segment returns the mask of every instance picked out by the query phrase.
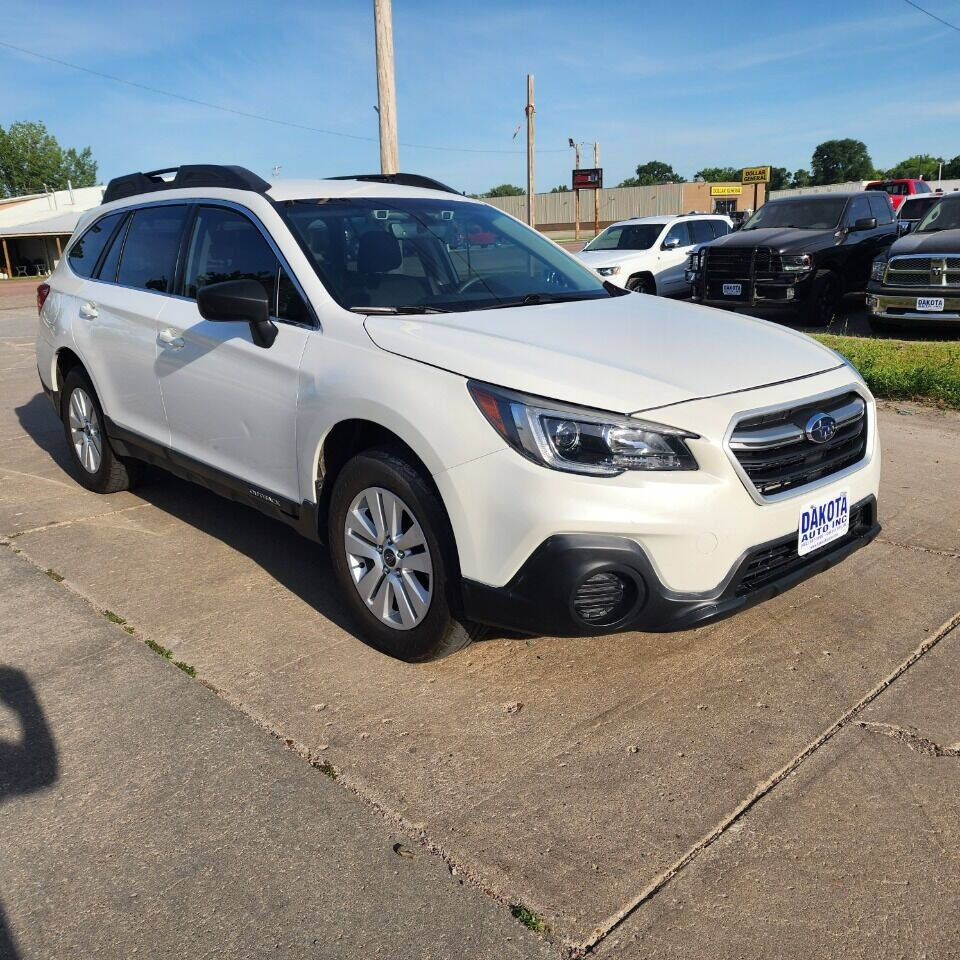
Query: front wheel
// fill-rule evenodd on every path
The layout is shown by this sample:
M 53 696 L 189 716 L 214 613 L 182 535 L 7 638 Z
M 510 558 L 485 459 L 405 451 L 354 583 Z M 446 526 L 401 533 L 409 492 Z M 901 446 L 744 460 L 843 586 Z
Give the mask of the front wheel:
M 437 496 L 421 474 L 401 453 L 385 449 L 371 449 L 355 456 L 342 469 L 335 482 L 329 510 L 329 541 L 332 566 L 343 598 L 359 627 L 361 639 L 382 652 L 411 663 L 447 656 L 469 645 L 478 629 L 458 619 L 459 575 L 450 523 Z
M 652 295 L 656 295 L 656 284 L 653 278 L 649 276 L 631 277 L 627 282 L 626 289 L 632 292 L 637 292 Z
M 818 327 L 829 326 L 840 309 L 842 298 L 842 292 L 839 280 L 833 272 L 826 270 L 818 273 L 814 278 L 808 302 L 805 306 L 804 319 L 808 325 Z

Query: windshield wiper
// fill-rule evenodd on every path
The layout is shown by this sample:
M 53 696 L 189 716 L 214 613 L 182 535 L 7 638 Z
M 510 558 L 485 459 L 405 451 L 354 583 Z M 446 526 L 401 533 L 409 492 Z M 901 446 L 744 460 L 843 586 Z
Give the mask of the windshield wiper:
M 506 307 L 511 307 L 586 300 L 598 299 L 591 295 L 563 294 L 537 293 L 530 293 L 517 298 L 500 300 L 481 309 L 494 309 Z
M 366 315 L 416 315 L 450 313 L 450 309 L 425 305 L 408 305 L 406 306 L 353 306 L 349 308 L 350 312 Z

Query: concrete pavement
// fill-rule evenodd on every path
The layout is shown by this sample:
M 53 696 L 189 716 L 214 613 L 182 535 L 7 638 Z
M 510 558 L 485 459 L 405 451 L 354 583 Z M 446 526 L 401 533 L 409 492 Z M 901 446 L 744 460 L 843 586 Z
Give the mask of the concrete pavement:
M 943 717 L 914 690 L 899 713 L 877 714 L 876 723 L 899 724 L 941 745 L 954 742 L 947 720 L 957 714 L 957 687 L 942 670 L 957 654 L 957 631 L 945 629 L 960 608 L 960 417 L 905 404 L 887 405 L 881 413 L 885 457 L 880 540 L 831 571 L 740 617 L 688 633 L 662 636 L 627 634 L 590 640 L 493 638 L 441 663 L 413 666 L 392 662 L 359 643 L 333 595 L 327 562 L 318 549 L 256 513 L 157 472 L 137 492 L 102 498 L 82 490 L 65 474 L 63 435 L 35 382 L 30 311 L 0 307 L 0 532 L 40 569 L 50 568 L 99 608 L 118 612 L 141 637 L 168 646 L 226 701 L 304 756 L 321 757 L 340 773 L 337 781 L 418 848 L 455 867 L 468 884 L 506 901 L 525 903 L 545 920 L 553 935 L 576 950 L 593 942 L 596 927 L 609 935 L 596 949 L 609 955 L 741 956 L 806 956 L 818 921 L 812 912 L 805 928 L 790 896 L 768 901 L 745 884 L 783 869 L 784 822 L 807 876 L 805 889 L 829 892 L 838 927 L 872 888 L 837 884 L 820 851 L 824 828 L 816 813 L 832 803 L 835 857 L 884 877 L 883 837 L 911 846 L 918 816 L 930 818 L 928 837 L 950 850 L 957 807 L 939 773 L 960 761 L 947 755 L 925 765 L 892 754 L 915 799 L 880 788 L 866 794 L 890 751 L 911 748 L 872 727 L 858 727 L 859 713 L 692 859 L 684 861 L 708 833 L 910 657 L 929 636 L 943 638 L 864 710 L 880 710 L 922 667 L 941 679 Z M 948 859 L 937 879 L 923 880 L 924 852 L 914 861 L 914 887 L 883 884 L 886 907 L 903 921 L 888 927 L 891 955 L 910 953 L 917 930 L 948 955 L 929 897 L 951 906 L 960 867 Z M 728 894 L 738 941 L 714 924 L 714 941 L 691 918 L 715 916 L 709 890 Z M 843 803 L 876 810 L 877 830 L 858 833 Z M 639 895 L 682 861 L 680 872 L 634 910 Z M 683 883 L 684 914 L 671 914 L 666 906 Z M 782 934 L 788 924 L 809 931 L 794 942 Z M 805 805 L 811 777 L 822 799 Z

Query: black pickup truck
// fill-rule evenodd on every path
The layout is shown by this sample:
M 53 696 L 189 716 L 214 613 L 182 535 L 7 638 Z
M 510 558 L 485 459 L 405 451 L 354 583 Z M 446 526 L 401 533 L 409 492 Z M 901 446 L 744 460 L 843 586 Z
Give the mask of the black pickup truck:
M 758 209 L 741 230 L 713 241 L 691 255 L 686 277 L 693 287 L 695 300 L 713 306 L 736 309 L 791 311 L 809 325 L 827 325 L 833 317 L 845 293 L 865 291 L 873 262 L 899 235 L 890 199 L 884 192 L 875 192 L 809 194 L 772 200 Z
M 960 194 L 949 194 L 930 209 L 911 233 L 898 240 L 874 262 L 867 291 L 867 304 L 871 313 L 871 325 L 878 330 L 909 327 L 939 326 L 960 328 Z

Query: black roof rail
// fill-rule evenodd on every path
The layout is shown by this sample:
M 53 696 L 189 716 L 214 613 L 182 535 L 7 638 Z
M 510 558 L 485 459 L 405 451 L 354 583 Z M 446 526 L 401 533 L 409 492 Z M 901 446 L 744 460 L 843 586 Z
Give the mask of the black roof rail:
M 203 187 L 214 187 L 247 190 L 259 193 L 265 193 L 272 185 L 251 171 L 241 166 L 225 165 L 199 164 L 160 169 L 144 173 L 138 172 L 110 179 L 101 202 L 107 203 L 120 199 L 161 190 Z
M 459 195 L 463 194 L 449 186 L 432 178 L 417 174 L 399 172 L 394 174 L 370 174 L 344 175 L 324 178 L 331 180 L 352 180 L 393 184 L 430 189 Z

